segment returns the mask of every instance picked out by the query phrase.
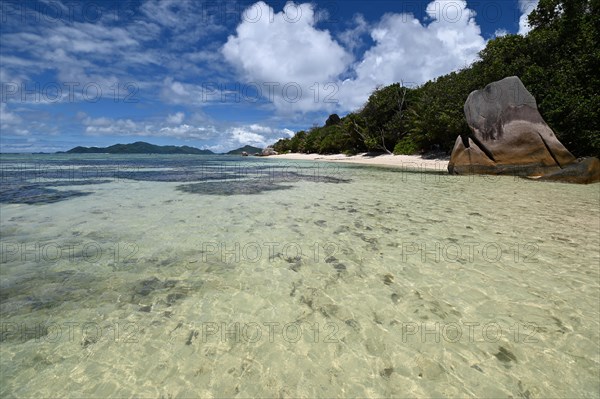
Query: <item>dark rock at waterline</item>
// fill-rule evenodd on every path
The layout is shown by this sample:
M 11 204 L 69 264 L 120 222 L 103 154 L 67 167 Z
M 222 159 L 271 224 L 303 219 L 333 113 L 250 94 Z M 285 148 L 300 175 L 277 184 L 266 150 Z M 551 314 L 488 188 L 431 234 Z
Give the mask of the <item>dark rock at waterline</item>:
M 489 84 L 484 89 L 471 92 L 464 105 L 466 119 L 471 131 L 468 135 L 458 137 L 456 141 L 448 167 L 450 174 L 503 174 L 523 176 L 542 176 L 556 173 L 575 163 L 576 159 L 560 142 L 538 112 L 536 100 L 527 90 L 519 78 L 513 76 Z M 573 169 L 569 173 L 589 173 L 582 167 Z M 555 180 L 559 180 L 563 175 L 559 173 Z M 591 179 L 584 176 L 581 180 L 586 181 Z
M 600 159 L 593 157 L 579 159 L 577 162 L 569 165 L 562 169 L 543 176 L 538 180 L 542 181 L 550 181 L 583 184 L 587 184 L 600 182 Z

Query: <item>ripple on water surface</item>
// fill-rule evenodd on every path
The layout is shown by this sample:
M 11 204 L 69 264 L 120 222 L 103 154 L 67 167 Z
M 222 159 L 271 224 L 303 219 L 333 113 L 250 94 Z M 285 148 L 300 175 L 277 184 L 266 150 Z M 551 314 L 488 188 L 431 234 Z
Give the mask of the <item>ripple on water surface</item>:
M 511 178 L 460 177 L 351 166 L 316 172 L 315 164 L 299 162 L 295 169 L 270 161 L 252 161 L 252 174 L 241 164 L 222 173 L 197 161 L 173 157 L 123 159 L 118 179 L 105 158 L 72 159 L 78 170 L 95 161 L 94 179 L 64 179 L 72 185 L 33 179 L 33 183 L 62 192 L 85 190 L 86 196 L 69 196 L 28 205 L 26 191 L 10 194 L 1 206 L 2 237 L 0 307 L 3 327 L 0 345 L 2 397 L 63 397 L 147 396 L 158 397 L 387 397 L 391 396 L 516 397 L 592 397 L 598 393 L 599 339 L 599 196 L 598 187 L 548 184 Z M 54 160 L 57 169 L 65 159 Z

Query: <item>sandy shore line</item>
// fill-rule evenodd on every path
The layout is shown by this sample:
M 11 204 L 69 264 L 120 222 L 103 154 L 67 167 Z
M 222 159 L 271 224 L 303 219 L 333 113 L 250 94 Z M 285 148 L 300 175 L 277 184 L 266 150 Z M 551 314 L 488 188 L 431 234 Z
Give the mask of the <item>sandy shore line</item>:
M 335 162 L 339 162 L 380 166 L 394 167 L 412 169 L 423 169 L 441 171 L 447 171 L 448 159 L 426 159 L 417 155 L 391 155 L 387 154 L 374 156 L 365 154 L 359 154 L 352 156 L 347 156 L 343 154 L 330 155 L 312 154 L 289 153 L 289 154 L 272 155 L 267 157 L 273 159 Z

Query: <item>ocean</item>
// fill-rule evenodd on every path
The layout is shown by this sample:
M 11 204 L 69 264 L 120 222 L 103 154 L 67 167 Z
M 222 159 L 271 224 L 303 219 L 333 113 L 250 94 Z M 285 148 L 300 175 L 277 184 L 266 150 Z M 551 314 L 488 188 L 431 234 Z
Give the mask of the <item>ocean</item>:
M 2 332 L 0 339 L 0 397 L 143 397 L 154 398 L 279 397 L 597 397 L 600 387 L 600 186 L 544 183 L 508 176 L 451 176 L 439 171 L 230 156 L 166 155 L 1 155 L 0 160 L 0 313 Z

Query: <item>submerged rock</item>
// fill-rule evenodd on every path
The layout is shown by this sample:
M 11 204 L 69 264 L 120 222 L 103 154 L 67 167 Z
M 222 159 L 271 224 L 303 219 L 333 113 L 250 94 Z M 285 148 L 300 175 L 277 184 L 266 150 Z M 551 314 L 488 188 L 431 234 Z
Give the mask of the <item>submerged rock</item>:
M 227 196 L 238 195 L 249 195 L 260 194 L 264 192 L 290 189 L 295 187 L 291 185 L 275 184 L 271 182 L 267 181 L 248 182 L 244 181 L 234 181 L 232 182 L 218 182 L 196 183 L 177 186 L 176 189 L 180 191 L 194 194 L 215 195 Z
M 512 76 L 487 85 L 484 89 L 472 92 L 465 103 L 464 108 L 466 119 L 471 131 L 468 135 L 457 138 L 448 167 L 450 174 L 505 174 L 523 176 L 541 176 L 554 174 L 553 180 L 577 182 L 586 182 L 597 181 L 593 176 L 598 172 L 593 160 L 577 166 L 576 158 L 563 146 L 543 119 L 538 111 L 535 99 L 527 90 L 519 78 Z M 566 168 L 569 172 L 563 173 Z
M 51 188 L 47 188 L 44 184 L 40 183 L 36 184 L 14 185 L 8 184 L 0 186 L 0 203 L 20 203 L 32 205 L 53 203 L 72 198 L 89 195 L 91 192 L 86 192 L 74 190 L 56 190 Z M 51 185 L 58 186 L 58 183 L 46 184 Z

